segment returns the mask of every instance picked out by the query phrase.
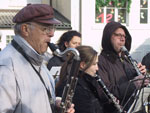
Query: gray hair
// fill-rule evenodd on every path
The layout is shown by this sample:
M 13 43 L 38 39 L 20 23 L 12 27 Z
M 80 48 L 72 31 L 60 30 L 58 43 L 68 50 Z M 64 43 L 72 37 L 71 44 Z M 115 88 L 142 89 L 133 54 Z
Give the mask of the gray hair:
M 21 28 L 22 22 L 21 24 L 17 23 L 14 27 L 14 31 L 15 35 L 21 34 Z
M 14 26 L 14 33 L 15 33 L 15 35 L 21 35 L 21 26 L 22 24 L 25 24 L 25 23 L 18 23 Z M 32 26 L 33 25 L 28 23 L 30 25 L 30 27 L 32 29 L 34 28 L 34 26 Z M 27 23 L 26 23 L 27 24 Z

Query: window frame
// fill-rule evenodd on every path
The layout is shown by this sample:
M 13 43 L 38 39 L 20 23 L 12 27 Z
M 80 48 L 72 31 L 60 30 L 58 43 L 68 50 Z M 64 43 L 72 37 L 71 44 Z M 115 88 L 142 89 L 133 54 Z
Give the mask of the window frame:
M 107 17 L 105 16 L 107 16 L 106 12 L 107 14 L 107 9 L 112 9 L 113 8 L 115 13 L 114 14 L 114 21 L 117 21 L 118 23 L 118 13 L 119 11 L 117 10 L 122 9 L 126 9 L 126 15 L 125 19 L 126 17 L 126 22 L 121 24 L 128 25 L 129 23 L 129 13 L 127 11 L 127 7 L 112 7 L 104 6 L 106 7 L 102 7 L 104 15 L 104 22 L 103 23 L 97 22 L 96 21 L 96 16 L 97 18 L 96 14 L 97 16 L 96 12 L 97 13 L 95 9 L 95 24 L 106 24 L 107 22 Z
M 14 36 L 12 35 L 6 35 L 6 44 L 7 46 L 10 42 L 11 44 L 11 40 L 12 41 Z M 8 38 L 9 38 L 9 39 L 8 40 Z
M 139 8 L 139 18 L 140 16 L 139 21 L 140 26 L 141 25 L 150 24 L 150 10 L 149 12 L 150 8 L 150 0 L 147 0 L 148 3 L 146 4 L 148 5 L 147 8 L 141 8 L 141 0 L 138 2 L 140 2 L 139 5 L 140 3 Z M 147 9 L 147 13 L 148 11 L 147 16 L 147 23 L 141 23 L 141 19 L 140 21 L 141 17 L 141 9 Z

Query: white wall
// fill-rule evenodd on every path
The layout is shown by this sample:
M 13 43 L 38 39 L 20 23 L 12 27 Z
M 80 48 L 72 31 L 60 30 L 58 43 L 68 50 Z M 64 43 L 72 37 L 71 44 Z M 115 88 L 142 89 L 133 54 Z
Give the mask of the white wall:
M 81 27 L 82 31 L 81 29 L 82 33 L 82 44 L 85 45 L 89 45 L 91 46 L 99 52 L 100 52 L 101 44 L 102 31 L 104 26 L 105 25 L 95 24 L 95 0 L 82 0 L 82 18 L 81 16 L 82 20 L 82 29 Z
M 42 3 L 45 4 L 49 4 L 50 0 L 1 0 L 0 5 L 0 9 L 19 9 L 25 6 L 26 6 L 26 4 L 30 3 L 34 4 L 38 4 Z
M 73 30 L 77 30 L 77 31 L 81 32 L 81 27 L 80 29 L 81 25 L 81 21 L 80 23 L 81 19 L 80 15 L 81 17 L 80 13 L 81 15 L 80 8 L 80 0 L 72 0 L 71 3 L 71 25 Z
M 0 3 L 0 9 L 19 9 L 26 5 L 27 4 L 27 0 L 1 0 Z
M 0 30 L 1 39 L 0 48 L 3 49 L 5 48 L 6 44 L 6 36 L 9 35 L 14 35 L 14 31 L 9 29 L 5 29 L 7 30 Z
M 68 30 L 56 30 L 54 34 L 54 37 L 51 38 L 51 42 L 54 43 L 58 42 L 57 41 L 63 33 L 67 31 Z

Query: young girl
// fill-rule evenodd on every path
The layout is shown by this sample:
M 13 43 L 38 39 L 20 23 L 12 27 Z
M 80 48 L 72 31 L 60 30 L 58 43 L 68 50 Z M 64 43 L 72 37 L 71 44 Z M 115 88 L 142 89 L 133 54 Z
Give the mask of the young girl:
M 79 52 L 80 56 L 81 59 L 79 69 L 78 77 L 78 81 L 76 86 L 75 93 L 73 99 L 73 104 L 75 104 L 75 113 L 103 113 L 100 101 L 99 94 L 101 92 L 99 86 L 94 77 L 98 68 L 97 61 L 98 63 L 98 58 L 97 53 L 92 47 L 88 46 L 79 46 L 76 48 Z M 60 75 L 60 80 L 56 85 L 56 95 L 58 96 L 62 96 L 62 91 L 66 82 L 67 74 L 65 73 L 66 71 L 66 67 L 71 67 L 66 65 L 68 64 L 66 63 L 65 62 L 62 69 L 65 69 L 60 72 L 62 72 Z
M 73 103 L 75 104 L 75 113 L 103 113 L 102 106 L 100 102 L 100 100 L 99 96 L 100 90 L 99 86 L 96 81 L 94 77 L 98 68 L 98 64 L 97 66 L 98 60 L 97 52 L 91 47 L 89 46 L 80 46 L 76 48 L 79 51 L 81 60 L 80 65 L 80 70 L 78 76 L 78 82 L 76 87 L 75 92 L 73 99 Z

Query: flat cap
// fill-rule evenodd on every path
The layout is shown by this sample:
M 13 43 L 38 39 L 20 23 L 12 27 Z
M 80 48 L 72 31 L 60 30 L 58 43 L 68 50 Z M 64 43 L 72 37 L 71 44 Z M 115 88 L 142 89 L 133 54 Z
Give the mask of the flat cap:
M 54 14 L 53 8 L 50 6 L 46 4 L 29 4 L 26 6 L 17 13 L 13 19 L 13 22 L 15 23 L 19 23 L 30 22 L 30 21 L 46 24 L 60 24 L 61 22 L 59 20 L 55 19 Z

